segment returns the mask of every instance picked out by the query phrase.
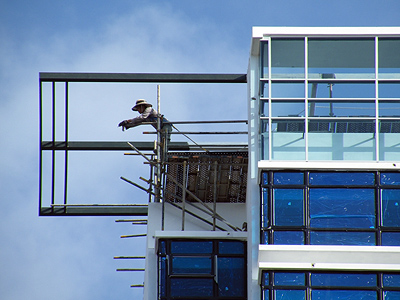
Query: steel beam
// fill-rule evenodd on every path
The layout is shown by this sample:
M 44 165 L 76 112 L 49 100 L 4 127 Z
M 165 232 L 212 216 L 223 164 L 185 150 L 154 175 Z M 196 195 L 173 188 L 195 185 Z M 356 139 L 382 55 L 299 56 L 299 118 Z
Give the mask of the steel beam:
M 147 83 L 247 83 L 247 74 L 216 74 L 176 73 L 65 73 L 39 72 L 39 78 L 40 82 L 129 82 L 136 83 L 140 82 Z

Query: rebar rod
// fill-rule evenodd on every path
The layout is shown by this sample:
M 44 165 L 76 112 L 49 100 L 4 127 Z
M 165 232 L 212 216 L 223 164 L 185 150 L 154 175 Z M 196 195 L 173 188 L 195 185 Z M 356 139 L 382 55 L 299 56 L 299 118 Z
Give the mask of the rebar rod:
M 143 256 L 115 256 L 114 259 L 144 259 L 147 257 Z
M 127 269 L 116 269 L 116 271 L 145 271 L 145 269 L 134 268 L 131 268 Z
M 183 134 L 181 135 L 189 134 L 202 135 L 213 134 L 217 135 L 219 134 L 223 135 L 232 134 L 248 134 L 248 132 L 246 131 L 223 131 L 219 132 L 217 131 L 211 132 L 213 131 L 207 132 L 209 131 L 199 132 L 186 132 L 181 131 L 177 132 L 172 132 L 169 134 Z M 157 132 L 152 132 L 151 132 L 146 131 L 141 133 L 145 134 L 157 134 Z
M 122 235 L 121 238 L 127 238 L 136 237 L 140 237 L 147 236 L 147 234 L 136 234 L 132 235 Z

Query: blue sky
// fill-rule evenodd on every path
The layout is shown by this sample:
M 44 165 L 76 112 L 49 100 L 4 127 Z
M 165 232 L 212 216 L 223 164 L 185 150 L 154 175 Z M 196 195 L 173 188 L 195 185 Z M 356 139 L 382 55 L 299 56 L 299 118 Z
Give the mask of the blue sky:
M 234 0 L 204 1 L 127 1 L 17 1 L 0 2 L 0 192 L 0 268 L 0 297 L 5 300 L 26 299 L 141 299 L 141 290 L 128 288 L 130 284 L 142 283 L 140 275 L 114 272 L 116 268 L 136 267 L 128 262 L 121 263 L 111 258 L 117 255 L 143 255 L 144 248 L 134 240 L 119 239 L 120 235 L 141 232 L 145 229 L 113 222 L 117 218 L 50 218 L 38 217 L 38 72 L 173 72 L 246 73 L 252 26 L 400 26 L 400 2 L 384 0 L 286 1 L 238 1 Z M 110 140 L 146 140 L 154 137 L 141 135 L 142 130 L 136 128 L 123 133 L 115 126 L 123 119 L 134 117 L 130 109 L 137 97 L 155 103 L 156 85 L 90 85 L 72 86 L 71 139 Z M 130 159 L 118 154 L 111 154 L 104 159 L 95 155 L 83 158 L 88 165 L 82 168 L 80 158 L 71 159 L 71 167 L 76 167 L 73 172 L 71 198 L 82 203 L 120 201 L 143 202 L 147 197 L 119 180 L 120 175 L 137 180 L 146 170 L 139 159 Z M 246 119 L 246 86 L 225 86 L 161 85 L 162 111 L 170 120 Z M 200 143 L 204 138 L 195 136 Z M 196 126 L 187 129 L 197 131 Z

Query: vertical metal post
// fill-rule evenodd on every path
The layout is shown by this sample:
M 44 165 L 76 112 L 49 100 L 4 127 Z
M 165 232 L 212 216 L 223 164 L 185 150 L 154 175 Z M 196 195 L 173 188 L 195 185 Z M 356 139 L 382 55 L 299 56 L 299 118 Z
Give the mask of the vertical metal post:
M 215 231 L 216 227 L 216 214 L 217 206 L 216 208 L 217 192 L 217 161 L 215 161 L 214 164 L 214 182 L 213 199 L 213 231 Z
M 52 85 L 52 145 L 54 148 L 55 144 L 56 137 L 55 128 L 56 116 L 55 112 L 56 108 L 55 93 L 55 83 L 53 80 Z M 53 147 L 52 154 L 52 174 L 51 195 L 51 204 L 54 204 L 55 194 L 55 155 L 56 153 Z M 54 208 L 54 206 L 52 206 L 52 211 Z
M 68 144 L 68 125 L 69 127 L 68 120 L 68 82 L 65 82 L 65 145 L 67 148 Z M 68 150 L 65 150 L 65 156 L 64 175 L 64 204 L 67 204 L 67 196 L 68 170 Z M 65 213 L 66 211 L 66 207 L 64 207 Z
M 186 193 L 186 176 L 187 162 L 185 159 L 183 162 L 183 181 L 182 186 L 183 184 L 182 195 L 182 231 L 184 231 L 185 215 L 185 211 Z
M 42 87 L 43 85 L 41 79 L 39 82 L 39 144 L 40 151 L 39 156 L 39 215 L 40 215 L 42 204 L 42 158 L 43 160 L 42 153 L 42 138 L 43 124 L 42 118 L 43 120 L 42 114 L 43 116 L 42 105 L 43 107 L 42 100 Z
M 161 117 L 157 117 L 157 146 L 156 144 L 157 152 L 157 171 L 156 192 L 156 201 L 160 203 L 160 195 L 161 175 L 161 159 L 160 161 L 161 155 L 161 149 L 160 145 L 161 141 L 160 131 L 161 127 L 161 122 L 160 118 Z M 160 85 L 157 85 L 157 111 L 159 116 L 160 116 L 161 112 L 160 111 Z

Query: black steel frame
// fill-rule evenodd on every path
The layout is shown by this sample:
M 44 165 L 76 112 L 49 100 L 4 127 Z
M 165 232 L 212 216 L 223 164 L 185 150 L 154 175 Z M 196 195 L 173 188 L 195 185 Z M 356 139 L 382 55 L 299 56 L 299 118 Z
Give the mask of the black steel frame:
M 41 72 L 39 75 L 39 216 L 65 216 L 69 215 L 80 216 L 91 216 L 95 215 L 106 216 L 126 215 L 135 216 L 142 216 L 147 215 L 147 206 L 133 205 L 79 205 L 73 206 L 67 204 L 68 168 L 68 152 L 77 150 L 82 151 L 124 151 L 131 150 L 130 146 L 125 142 L 107 142 L 69 141 L 68 134 L 68 109 L 68 91 L 70 82 L 86 82 L 153 83 L 247 83 L 246 74 L 217 74 L 163 73 L 59 73 Z M 51 83 L 52 121 L 51 129 L 52 131 L 52 137 L 51 141 L 43 141 L 43 82 Z M 56 141 L 56 83 L 65 83 L 65 100 L 64 140 L 60 141 Z M 51 172 L 51 194 L 50 207 L 42 207 L 43 187 L 43 153 L 50 150 L 52 163 Z M 64 152 L 64 178 L 63 204 L 55 204 L 55 178 L 56 152 Z M 183 151 L 198 150 L 197 146 L 179 142 L 172 142 L 169 146 L 169 150 L 176 151 Z M 153 150 L 153 143 L 147 142 L 132 142 L 138 150 Z M 233 147 L 236 145 L 229 145 Z

